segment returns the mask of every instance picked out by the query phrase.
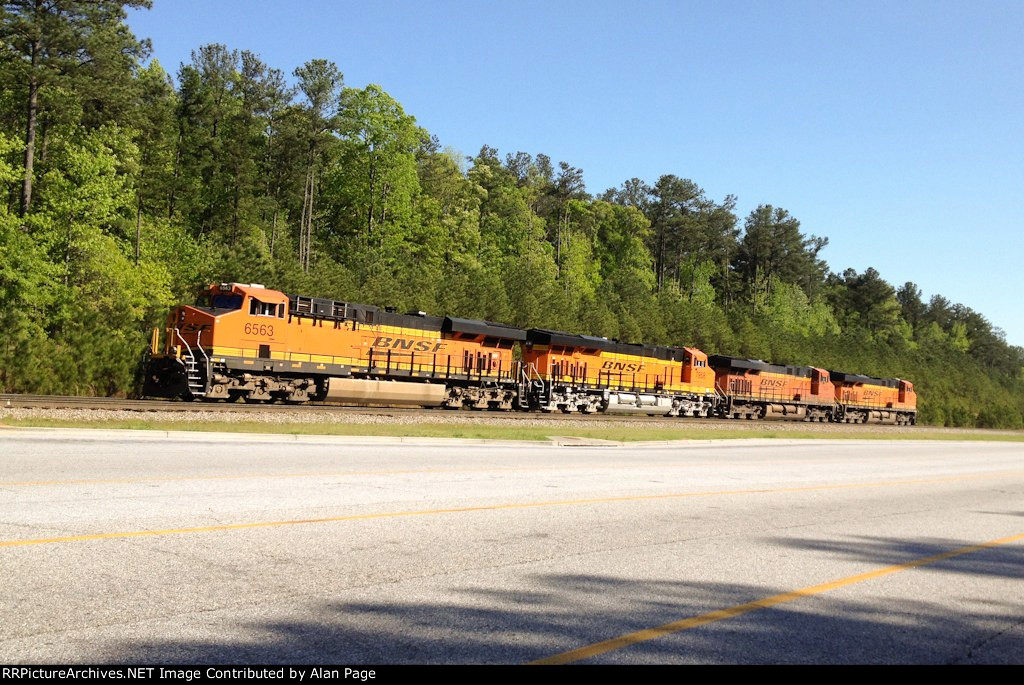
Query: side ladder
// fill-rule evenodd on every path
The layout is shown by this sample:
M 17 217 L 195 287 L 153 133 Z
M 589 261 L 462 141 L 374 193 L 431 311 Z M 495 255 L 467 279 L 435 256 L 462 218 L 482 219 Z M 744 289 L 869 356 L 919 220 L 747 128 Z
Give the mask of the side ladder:
M 204 397 L 207 393 L 204 378 L 200 371 L 199 364 L 191 353 L 183 355 L 183 362 L 185 366 L 188 390 L 194 397 Z
M 520 369 L 518 387 L 518 407 L 523 410 L 529 410 L 533 406 L 545 406 L 548 401 L 548 386 L 540 377 L 535 364 L 521 364 Z
M 175 328 L 175 337 L 183 344 L 186 351 L 182 355 L 181 360 L 185 368 L 187 385 L 190 395 L 194 397 L 204 397 L 207 393 L 207 381 L 209 377 L 210 365 L 208 356 L 197 339 L 197 347 L 202 354 L 205 368 L 200 369 L 200 362 L 196 357 L 191 347 L 182 337 L 179 330 Z

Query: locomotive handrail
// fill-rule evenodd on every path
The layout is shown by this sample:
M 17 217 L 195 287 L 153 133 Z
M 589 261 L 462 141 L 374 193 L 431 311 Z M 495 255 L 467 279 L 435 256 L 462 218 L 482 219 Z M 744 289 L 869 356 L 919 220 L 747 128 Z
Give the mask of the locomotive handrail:
M 206 362 L 207 367 L 207 371 L 209 371 L 209 367 L 210 361 L 209 357 L 206 353 L 201 344 L 201 337 L 203 330 L 201 326 L 197 333 L 197 347 L 202 354 Z
M 185 346 L 188 351 L 189 357 L 194 361 L 195 357 L 191 347 L 180 334 L 180 330 L 176 327 L 174 330 L 176 336 Z

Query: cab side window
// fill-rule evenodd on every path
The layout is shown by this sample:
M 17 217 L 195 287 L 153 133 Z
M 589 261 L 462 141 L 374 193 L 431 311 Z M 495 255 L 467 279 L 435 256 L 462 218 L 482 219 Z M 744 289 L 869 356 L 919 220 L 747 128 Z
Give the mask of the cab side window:
M 249 312 L 251 316 L 262 316 L 280 318 L 284 318 L 284 304 L 272 303 L 266 303 L 254 298 L 250 298 L 250 305 Z

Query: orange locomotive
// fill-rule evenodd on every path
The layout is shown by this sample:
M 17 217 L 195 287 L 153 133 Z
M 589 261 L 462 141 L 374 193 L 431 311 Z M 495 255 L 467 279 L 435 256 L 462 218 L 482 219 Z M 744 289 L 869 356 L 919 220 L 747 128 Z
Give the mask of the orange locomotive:
M 709 360 L 716 373 L 716 388 L 724 399 L 719 409 L 720 415 L 726 418 L 810 420 L 822 422 L 833 420 L 837 413 L 835 390 L 828 371 L 812 367 L 774 365 L 759 360 L 743 359 L 714 354 Z
M 397 313 L 374 306 L 284 294 L 256 284 L 226 283 L 209 287 L 194 306 L 178 306 L 169 314 L 163 346 L 155 330 L 144 390 L 146 396 L 189 399 L 304 402 L 317 399 L 352 404 L 406 405 L 677 416 L 916 424 L 916 396 L 912 383 L 898 379 L 880 379 L 804 366 L 780 366 L 757 360 L 705 354 L 696 348 L 627 344 L 603 338 L 538 329 L 525 330 L 486 321 Z M 513 355 L 520 344 L 521 362 Z
M 911 382 L 900 379 L 883 379 L 860 375 L 833 371 L 831 375 L 835 383 L 835 401 L 837 406 L 836 421 L 850 423 L 862 423 L 873 422 L 902 425 L 916 425 L 916 393 Z
M 518 366 L 512 357 L 515 343 L 526 339 L 524 331 L 499 324 L 449 317 L 431 317 L 420 313 L 401 315 L 372 306 L 290 295 L 261 286 L 231 283 L 212 286 L 195 306 L 180 306 L 170 311 L 163 348 L 155 330 L 144 392 L 148 396 L 193 399 L 244 399 L 248 401 L 282 400 L 297 403 L 312 399 L 369 404 L 495 408 L 510 409 L 518 399 Z
M 670 416 L 711 416 L 717 401 L 714 388 L 714 374 L 708 367 L 707 355 L 696 349 L 618 343 L 604 338 L 576 335 L 539 329 L 529 329 L 523 351 L 524 376 L 530 381 L 528 407 L 545 411 L 631 413 Z

